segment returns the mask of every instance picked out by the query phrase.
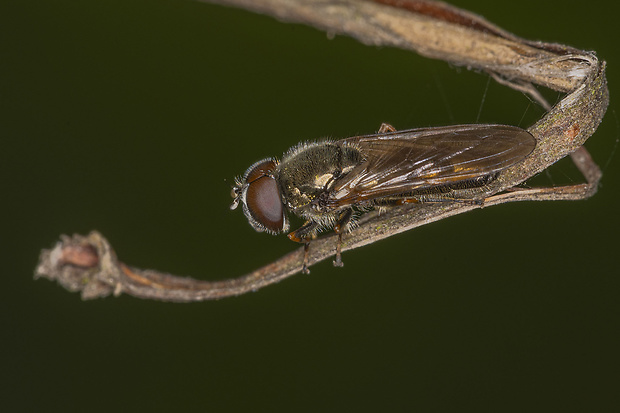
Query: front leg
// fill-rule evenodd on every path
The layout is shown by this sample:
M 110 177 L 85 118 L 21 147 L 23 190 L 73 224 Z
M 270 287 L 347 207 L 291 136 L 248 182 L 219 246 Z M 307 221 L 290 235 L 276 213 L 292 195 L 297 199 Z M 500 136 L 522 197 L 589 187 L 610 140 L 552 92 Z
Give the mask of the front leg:
M 302 268 L 302 273 L 309 274 L 310 272 L 307 265 L 308 262 L 309 246 L 312 236 L 318 225 L 315 221 L 307 221 L 299 228 L 295 230 L 288 234 L 289 239 L 295 242 L 304 243 L 304 252 Z

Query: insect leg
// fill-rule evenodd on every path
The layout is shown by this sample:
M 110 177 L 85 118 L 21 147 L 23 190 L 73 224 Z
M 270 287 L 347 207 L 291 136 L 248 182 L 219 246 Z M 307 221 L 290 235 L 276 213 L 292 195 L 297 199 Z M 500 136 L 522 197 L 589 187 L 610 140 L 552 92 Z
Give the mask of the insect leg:
M 308 267 L 308 261 L 309 251 L 310 239 L 308 236 L 304 241 L 304 253 L 302 267 L 302 273 L 305 274 L 309 274 L 310 272 L 309 268 Z
M 306 221 L 301 227 L 294 231 L 288 234 L 289 239 L 295 242 L 304 243 L 304 252 L 302 268 L 302 273 L 309 274 L 310 272 L 307 265 L 308 261 L 309 249 L 310 242 L 312 238 L 312 235 L 318 224 L 313 221 Z
M 390 124 L 386 123 L 382 123 L 378 131 L 379 134 L 381 134 L 389 132 L 396 132 L 396 128 Z
M 333 260 L 333 265 L 337 267 L 342 267 L 343 263 L 341 257 L 342 237 L 347 225 L 351 219 L 353 211 L 350 207 L 341 213 L 334 227 L 335 234 L 338 234 L 338 239 L 336 249 L 336 257 L 334 261 Z

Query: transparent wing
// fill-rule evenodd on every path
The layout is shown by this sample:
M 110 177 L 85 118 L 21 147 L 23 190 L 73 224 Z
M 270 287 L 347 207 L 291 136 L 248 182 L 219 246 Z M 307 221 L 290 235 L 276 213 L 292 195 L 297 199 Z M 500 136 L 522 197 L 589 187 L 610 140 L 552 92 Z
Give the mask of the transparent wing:
M 339 142 L 355 144 L 364 154 L 365 160 L 346 174 L 336 180 L 330 191 L 328 206 L 335 207 L 377 198 L 393 196 L 414 190 L 473 179 L 503 170 L 526 158 L 534 149 L 536 142 L 533 136 L 521 128 L 503 125 L 461 125 L 445 127 L 417 129 L 348 138 Z

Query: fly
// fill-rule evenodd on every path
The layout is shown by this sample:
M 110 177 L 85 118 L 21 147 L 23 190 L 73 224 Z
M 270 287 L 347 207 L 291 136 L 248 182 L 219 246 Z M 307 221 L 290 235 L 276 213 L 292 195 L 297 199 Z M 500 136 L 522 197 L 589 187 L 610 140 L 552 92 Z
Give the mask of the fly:
M 535 148 L 537 140 L 528 132 L 518 127 L 502 125 L 462 125 L 397 131 L 390 124 L 382 124 L 377 134 L 353 137 L 332 141 L 302 143 L 289 149 L 279 162 L 276 158 L 266 158 L 250 166 L 242 177 L 236 179 L 232 192 L 234 209 L 241 203 L 243 211 L 250 224 L 256 231 L 277 234 L 289 231 L 288 214 L 292 213 L 304 219 L 304 224 L 287 235 L 292 240 L 306 244 L 302 271 L 308 274 L 307 261 L 309 242 L 320 230 L 333 229 L 339 236 L 334 264 L 342 267 L 341 252 L 342 235 L 354 227 L 357 216 L 375 207 L 389 207 L 406 203 L 456 201 L 480 202 L 490 194 L 488 184 L 495 180 L 500 172 L 524 160 Z

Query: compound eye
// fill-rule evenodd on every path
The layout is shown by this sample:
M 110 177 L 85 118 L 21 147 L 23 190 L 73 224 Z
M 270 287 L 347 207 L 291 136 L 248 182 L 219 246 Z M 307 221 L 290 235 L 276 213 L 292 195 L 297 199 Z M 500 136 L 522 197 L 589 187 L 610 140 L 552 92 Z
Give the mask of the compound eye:
M 274 232 L 279 232 L 283 231 L 285 223 L 283 206 L 277 184 L 274 178 L 270 176 L 263 176 L 249 183 L 246 195 L 246 206 L 254 219 L 268 230 Z

